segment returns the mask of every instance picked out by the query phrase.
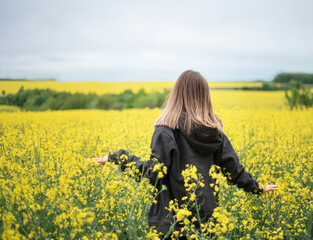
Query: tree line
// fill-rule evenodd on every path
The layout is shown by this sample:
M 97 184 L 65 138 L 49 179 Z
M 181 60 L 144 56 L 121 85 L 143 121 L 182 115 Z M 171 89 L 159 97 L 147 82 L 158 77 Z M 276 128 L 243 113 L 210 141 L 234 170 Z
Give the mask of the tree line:
M 273 82 L 278 83 L 287 83 L 287 84 L 293 80 L 297 82 L 300 82 L 304 84 L 313 84 L 313 74 L 305 73 L 279 73 L 274 77 Z
M 0 104 L 11 105 L 17 106 L 25 110 L 38 111 L 49 110 L 86 109 L 103 109 L 108 110 L 112 109 L 119 110 L 131 108 L 161 108 L 170 90 L 165 90 L 162 92 L 158 92 L 146 93 L 144 89 L 142 89 L 135 93 L 130 90 L 126 90 L 122 93 L 118 94 L 106 94 L 99 96 L 93 93 L 86 94 L 80 93 L 59 92 L 49 89 L 41 89 L 25 90 L 23 85 L 16 94 L 11 94 L 5 95 L 5 91 L 2 91 L 2 96 L 0 98 Z M 281 90 L 285 91 L 285 96 L 287 103 L 291 110 L 299 108 L 307 108 L 313 106 L 313 92 L 304 84 L 313 84 L 313 74 L 299 73 L 281 73 L 276 75 L 274 79 L 270 82 L 263 82 L 262 87 L 243 87 L 242 90 L 259 90 L 266 91 Z
M 275 77 L 272 82 L 275 83 L 280 83 L 284 89 L 285 93 L 285 97 L 289 106 L 290 109 L 298 108 L 302 109 L 303 108 L 308 108 L 313 106 L 313 92 L 309 89 L 311 88 L 306 87 L 305 84 L 313 84 L 313 74 L 303 73 L 280 73 L 275 76 Z
M 29 89 L 25 90 L 23 85 L 16 94 L 3 95 L 0 99 L 0 104 L 10 105 L 14 105 L 26 110 L 34 111 L 55 110 L 82 109 L 103 109 L 108 110 L 112 109 L 119 110 L 131 108 L 153 108 L 162 107 L 163 104 L 169 92 L 167 89 L 162 92 L 158 92 L 146 93 L 144 89 L 139 90 L 137 94 L 130 90 L 126 90 L 122 93 L 118 94 L 106 94 L 99 96 L 93 93 L 86 94 L 82 93 L 57 92 L 50 89 Z
M 309 86 L 305 86 L 305 84 L 313 84 L 313 74 L 303 73 L 278 73 L 271 82 L 263 82 L 261 87 L 243 87 L 242 90 L 253 90 L 270 91 L 283 90 L 285 93 L 285 97 L 288 105 L 291 110 L 294 109 L 300 108 L 300 109 L 304 108 L 308 108 L 313 106 L 313 93 L 310 89 Z

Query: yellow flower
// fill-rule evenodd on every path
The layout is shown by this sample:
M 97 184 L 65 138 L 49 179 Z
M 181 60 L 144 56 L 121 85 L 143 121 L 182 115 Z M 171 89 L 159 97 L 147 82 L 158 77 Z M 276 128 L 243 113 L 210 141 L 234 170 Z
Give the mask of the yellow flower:
M 177 221 L 183 221 L 184 219 L 192 214 L 189 210 L 185 209 L 179 209 L 179 210 L 176 215 Z
M 108 239 L 109 240 L 109 239 L 112 240 L 118 240 L 118 238 L 116 234 L 114 233 L 107 233 L 104 235 L 104 239 Z

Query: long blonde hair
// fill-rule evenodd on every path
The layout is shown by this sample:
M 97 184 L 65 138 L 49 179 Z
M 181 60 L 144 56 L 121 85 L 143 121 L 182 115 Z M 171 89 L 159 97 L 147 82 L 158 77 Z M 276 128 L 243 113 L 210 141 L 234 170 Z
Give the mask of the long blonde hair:
M 185 70 L 179 77 L 167 98 L 166 105 L 160 117 L 155 121 L 154 126 L 166 126 L 172 129 L 177 129 L 179 118 L 184 115 L 185 117 L 184 129 L 185 129 L 189 135 L 196 126 L 206 126 L 219 129 L 222 129 L 222 124 L 217 115 L 214 114 L 210 96 L 209 86 L 207 81 L 199 72 L 191 70 Z

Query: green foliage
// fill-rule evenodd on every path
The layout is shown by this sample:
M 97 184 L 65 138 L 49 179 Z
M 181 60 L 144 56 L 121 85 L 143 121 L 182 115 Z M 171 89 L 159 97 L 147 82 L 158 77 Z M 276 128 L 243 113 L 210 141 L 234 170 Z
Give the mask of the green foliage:
M 64 110 L 69 109 L 88 109 L 91 104 L 95 101 L 97 100 L 98 96 L 95 94 L 87 94 L 87 95 L 80 93 L 76 93 L 73 95 L 70 94 L 69 97 L 66 98 L 64 103 L 61 107 L 60 109 Z
M 261 89 L 261 90 L 266 91 L 281 90 L 282 88 L 278 86 L 274 83 L 273 82 L 267 83 L 269 82 L 263 82 Z
M 105 94 L 107 95 L 104 95 L 100 96 L 95 106 L 95 108 L 100 109 L 106 109 L 104 110 L 113 109 L 118 109 L 118 106 L 116 105 L 117 101 L 117 98 L 113 95 Z
M 287 104 L 288 104 L 291 110 L 295 108 L 297 109 L 299 106 L 302 110 L 303 107 L 307 108 L 313 106 L 313 94 L 309 89 L 305 88 L 302 82 L 291 80 L 285 89 L 285 96 L 287 100 Z
M 277 84 L 273 82 L 263 82 L 262 85 L 262 87 L 249 87 L 245 86 L 240 89 L 243 90 L 252 90 L 267 91 L 271 91 L 284 90 L 282 89 L 284 88 L 277 86 Z
M 313 74 L 303 73 L 278 73 L 273 80 L 273 82 L 282 83 L 288 83 L 292 80 L 293 80 L 307 84 L 313 84 Z
M 163 93 L 155 92 L 147 94 L 142 88 L 138 93 L 134 93 L 130 90 L 126 90 L 120 94 L 105 94 L 101 96 L 89 93 L 90 94 L 77 93 L 73 94 L 66 92 L 58 92 L 48 89 L 42 89 L 24 90 L 23 85 L 16 94 L 9 94 L 0 98 L 0 104 L 10 105 L 14 105 L 26 110 L 35 111 L 40 111 L 49 109 L 54 110 L 81 109 L 91 109 L 95 108 L 108 110 L 113 109 L 119 110 L 131 108 L 152 108 L 161 107 L 169 91 L 164 91 Z

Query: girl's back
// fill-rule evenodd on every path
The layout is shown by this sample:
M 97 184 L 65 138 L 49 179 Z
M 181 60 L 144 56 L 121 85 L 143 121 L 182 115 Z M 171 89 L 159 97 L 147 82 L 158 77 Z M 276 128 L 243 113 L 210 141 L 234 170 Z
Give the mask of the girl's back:
M 221 166 L 225 175 L 227 171 L 231 177 L 229 182 L 238 186 L 248 192 L 252 192 L 258 194 L 262 192 L 262 189 L 254 178 L 244 168 L 240 163 L 238 158 L 226 135 L 220 129 L 203 126 L 194 127 L 192 133 L 188 134 L 184 128 L 185 119 L 183 115 L 179 120 L 178 129 L 173 130 L 164 126 L 160 126 L 156 127 L 151 141 L 152 156 L 158 159 L 167 167 L 168 171 L 167 175 L 159 181 L 157 186 L 160 190 L 163 184 L 167 189 L 159 194 L 157 199 L 157 203 L 152 206 L 149 213 L 149 221 L 150 225 L 157 226 L 158 230 L 164 233 L 168 231 L 173 221 L 172 214 L 165 209 L 169 207 L 169 201 L 176 199 L 180 205 L 184 203 L 184 197 L 188 196 L 184 179 L 182 173 L 188 165 L 196 167 L 197 171 L 203 178 L 204 186 L 197 188 L 197 204 L 201 203 L 200 212 L 201 223 L 208 221 L 218 204 L 218 195 L 214 194 L 214 189 L 210 185 L 216 181 L 208 174 L 213 164 Z M 197 215 L 194 209 L 193 216 Z

